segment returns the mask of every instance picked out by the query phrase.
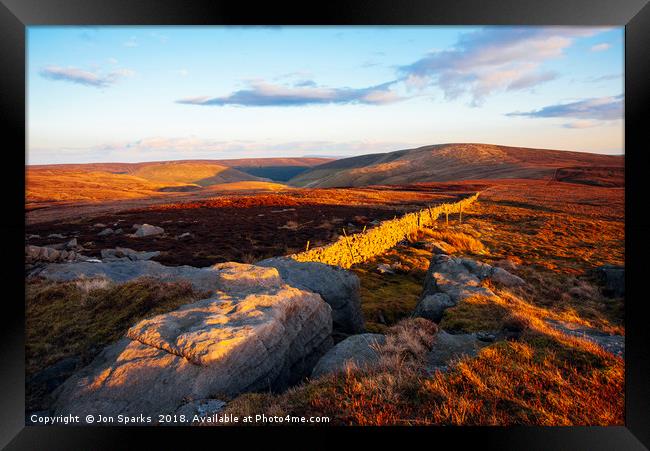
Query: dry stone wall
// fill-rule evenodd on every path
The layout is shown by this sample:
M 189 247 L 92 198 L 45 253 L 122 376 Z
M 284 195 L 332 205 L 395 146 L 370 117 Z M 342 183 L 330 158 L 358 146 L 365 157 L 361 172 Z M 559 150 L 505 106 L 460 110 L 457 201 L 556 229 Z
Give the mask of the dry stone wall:
M 432 225 L 440 218 L 448 214 L 461 213 L 477 200 L 479 193 L 477 193 L 454 203 L 445 203 L 402 216 L 396 219 L 385 221 L 376 227 L 362 233 L 342 236 L 338 241 L 327 246 L 320 247 L 289 256 L 295 260 L 303 262 L 318 262 L 348 268 L 355 264 L 364 262 L 384 252 L 393 247 L 410 233 L 420 227 Z

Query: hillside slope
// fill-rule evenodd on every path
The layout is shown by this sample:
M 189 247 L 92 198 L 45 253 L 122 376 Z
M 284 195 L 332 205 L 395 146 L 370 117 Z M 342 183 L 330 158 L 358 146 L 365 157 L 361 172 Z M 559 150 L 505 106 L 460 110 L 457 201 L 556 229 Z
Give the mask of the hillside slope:
M 623 167 L 624 157 L 576 152 L 501 146 L 484 144 L 469 144 L 461 143 L 435 145 L 380 154 L 372 154 L 338 160 L 320 165 L 291 179 L 288 184 L 301 187 L 335 187 L 398 184 L 460 180 L 500 179 L 507 178 L 532 179 L 552 179 L 556 170 L 561 168 L 608 167 Z

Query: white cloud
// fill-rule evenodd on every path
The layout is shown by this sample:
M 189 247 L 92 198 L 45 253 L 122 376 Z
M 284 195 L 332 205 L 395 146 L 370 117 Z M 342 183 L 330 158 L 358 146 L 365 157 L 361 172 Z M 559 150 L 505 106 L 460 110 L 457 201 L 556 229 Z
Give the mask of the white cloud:
M 593 52 L 600 52 L 608 50 L 610 47 L 611 49 L 611 44 L 607 43 L 601 43 L 594 45 L 589 49 Z
M 94 87 L 102 88 L 110 86 L 125 77 L 130 77 L 134 75 L 134 71 L 127 69 L 118 69 L 103 75 L 99 73 L 88 71 L 73 67 L 63 67 L 52 65 L 44 67 L 40 72 L 40 76 L 51 80 L 64 81 Z

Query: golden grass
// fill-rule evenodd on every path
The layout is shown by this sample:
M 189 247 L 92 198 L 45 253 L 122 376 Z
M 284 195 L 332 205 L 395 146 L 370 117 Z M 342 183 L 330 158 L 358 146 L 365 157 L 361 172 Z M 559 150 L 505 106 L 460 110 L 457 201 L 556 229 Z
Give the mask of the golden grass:
M 486 254 L 488 251 L 481 241 L 470 235 L 462 231 L 457 231 L 452 228 L 448 228 L 443 225 L 433 228 L 421 228 L 408 235 L 408 239 L 412 242 L 426 240 L 430 241 L 433 240 L 445 242 L 450 245 L 458 252 L 476 254 Z
M 26 203 L 61 201 L 101 201 L 113 199 L 130 199 L 161 195 L 156 190 L 166 185 L 150 181 L 140 177 L 124 174 L 116 174 L 105 172 L 82 172 L 70 170 L 62 170 L 28 169 L 26 176 Z
M 56 282 L 40 280 L 29 281 L 26 285 L 26 370 L 28 375 L 40 370 L 66 357 L 78 355 L 85 359 L 90 357 L 104 346 L 122 337 L 128 328 L 144 317 L 174 310 L 180 306 L 201 299 L 206 293 L 196 293 L 189 283 L 168 283 L 149 278 L 142 278 L 121 284 L 108 283 L 102 280 L 91 280 L 71 282 Z
M 350 425 L 623 425 L 623 361 L 574 340 L 559 340 L 529 329 L 520 342 L 500 342 L 484 348 L 476 358 L 461 358 L 448 372 L 429 375 L 423 371 L 424 357 L 431 344 L 432 327 L 427 328 L 425 319 L 415 324 L 400 324 L 390 329 L 385 349 L 379 348 L 383 364 L 364 370 L 352 367 L 342 374 L 326 376 L 291 389 L 280 395 L 266 393 L 248 394 L 237 397 L 226 406 L 226 413 L 245 415 L 264 413 L 268 415 L 325 415 L 332 419 L 331 424 Z

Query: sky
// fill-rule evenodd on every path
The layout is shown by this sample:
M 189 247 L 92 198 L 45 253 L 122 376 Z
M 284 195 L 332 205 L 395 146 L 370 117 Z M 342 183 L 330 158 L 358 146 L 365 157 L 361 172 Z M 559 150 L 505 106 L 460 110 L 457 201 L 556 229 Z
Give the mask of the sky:
M 443 143 L 468 142 L 617 154 L 624 153 L 623 103 L 624 28 L 564 27 L 453 27 L 449 26 L 277 27 L 210 26 L 202 27 L 67 27 L 33 26 L 27 28 L 27 108 L 28 140 L 26 158 L 28 164 L 155 161 L 159 160 L 361 155 Z

